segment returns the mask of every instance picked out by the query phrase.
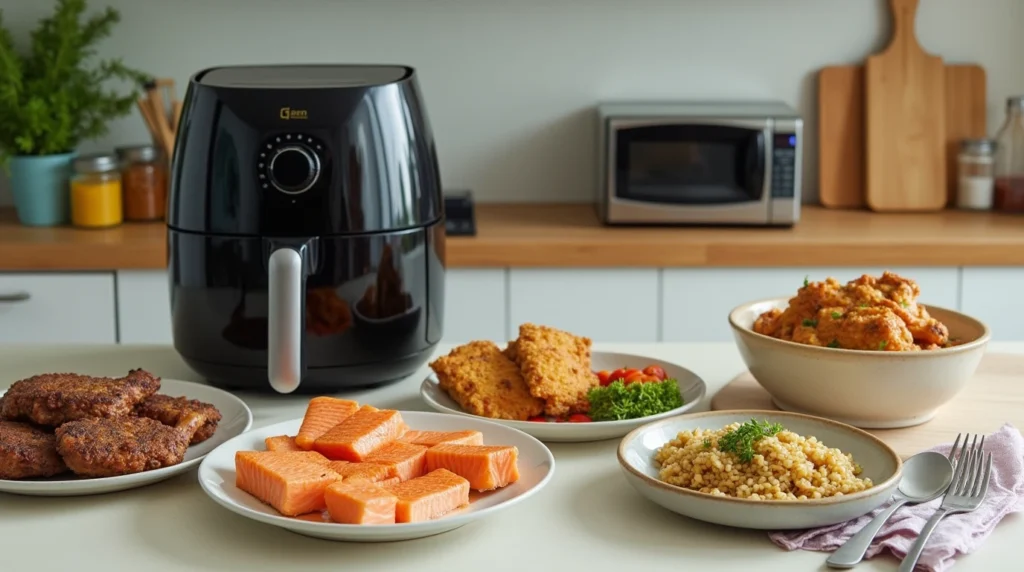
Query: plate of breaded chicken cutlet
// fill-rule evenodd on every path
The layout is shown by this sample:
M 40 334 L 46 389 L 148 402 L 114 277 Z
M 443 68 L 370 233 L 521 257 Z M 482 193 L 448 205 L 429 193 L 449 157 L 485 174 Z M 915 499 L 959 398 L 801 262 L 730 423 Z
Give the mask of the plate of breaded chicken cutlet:
M 480 417 L 518 429 L 542 441 L 553 442 L 579 442 L 618 438 L 651 421 L 680 414 L 698 406 L 705 396 L 707 386 L 699 376 L 679 365 L 645 356 L 592 350 L 592 339 L 550 326 L 525 323 L 519 326 L 518 337 L 501 347 L 493 341 L 477 340 L 458 346 L 428 364 L 432 372 L 421 384 L 420 395 L 428 405 L 439 412 Z
M 252 413 L 242 400 L 226 392 L 203 384 L 164 379 L 142 369 L 133 369 L 122 377 L 101 377 L 71 373 L 44 373 L 17 381 L 0 394 L 0 492 L 41 496 L 70 496 L 107 493 L 143 486 L 175 476 L 196 466 L 213 448 L 251 428 Z

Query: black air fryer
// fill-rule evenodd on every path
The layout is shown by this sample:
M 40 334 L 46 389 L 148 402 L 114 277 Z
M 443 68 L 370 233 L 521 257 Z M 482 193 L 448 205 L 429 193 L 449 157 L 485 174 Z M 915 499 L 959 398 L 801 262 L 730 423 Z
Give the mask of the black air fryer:
M 442 335 L 445 238 L 441 186 L 433 138 L 413 68 L 401 66 L 341 65 L 266 65 L 211 68 L 197 73 L 189 82 L 173 159 L 168 221 L 170 291 L 174 346 L 188 365 L 214 385 L 235 389 L 313 392 L 331 392 L 389 382 L 410 375 L 425 363 Z

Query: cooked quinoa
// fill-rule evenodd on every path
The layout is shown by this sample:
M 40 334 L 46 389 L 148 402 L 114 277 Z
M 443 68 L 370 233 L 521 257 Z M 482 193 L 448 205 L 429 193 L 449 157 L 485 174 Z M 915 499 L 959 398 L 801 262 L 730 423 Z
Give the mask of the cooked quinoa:
M 718 430 L 699 429 L 681 432 L 656 452 L 655 461 L 660 467 L 660 479 L 666 483 L 709 494 L 755 500 L 804 500 L 840 496 L 866 490 L 874 485 L 869 478 L 860 478 L 862 469 L 849 454 L 827 446 L 815 437 L 804 437 L 787 430 L 782 430 L 772 436 L 762 437 L 753 444 L 754 455 L 751 461 L 743 462 L 734 452 L 724 452 L 718 449 L 719 439 L 741 426 L 735 423 Z

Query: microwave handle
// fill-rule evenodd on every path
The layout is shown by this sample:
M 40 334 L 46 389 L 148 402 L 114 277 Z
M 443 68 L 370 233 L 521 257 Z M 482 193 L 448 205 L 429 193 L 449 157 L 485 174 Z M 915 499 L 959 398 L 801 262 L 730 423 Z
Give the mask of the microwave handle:
M 745 170 L 743 180 L 746 182 L 749 189 L 759 191 L 763 189 L 766 175 L 766 137 L 764 131 L 758 131 L 748 140 L 748 147 L 746 151 Z

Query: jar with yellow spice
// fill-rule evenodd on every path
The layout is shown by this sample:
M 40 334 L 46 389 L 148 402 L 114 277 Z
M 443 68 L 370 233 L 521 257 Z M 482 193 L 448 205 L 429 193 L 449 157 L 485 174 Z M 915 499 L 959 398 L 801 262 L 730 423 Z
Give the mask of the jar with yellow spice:
M 105 153 L 80 156 L 73 161 L 73 174 L 70 181 L 71 222 L 75 226 L 85 228 L 104 228 L 119 225 L 123 220 L 121 179 L 118 162 L 114 155 Z

